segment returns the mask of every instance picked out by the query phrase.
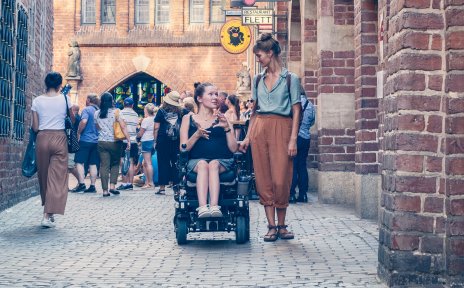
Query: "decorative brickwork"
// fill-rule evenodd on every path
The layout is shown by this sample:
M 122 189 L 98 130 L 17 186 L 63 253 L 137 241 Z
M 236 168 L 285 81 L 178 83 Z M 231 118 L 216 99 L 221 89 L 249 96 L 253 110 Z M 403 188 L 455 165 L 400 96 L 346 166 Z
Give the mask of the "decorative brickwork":
M 378 149 L 378 101 L 376 93 L 377 78 L 376 73 L 378 63 L 377 48 L 377 6 L 373 0 L 356 0 L 355 3 L 355 63 L 355 106 L 356 112 L 355 116 L 356 134 L 356 174 L 377 174 L 379 169 Z
M 338 51 L 334 52 L 330 51 L 321 51 L 320 73 L 318 79 L 318 85 L 319 93 L 354 93 L 355 88 L 354 85 L 354 51 Z
M 384 133 L 382 146 L 384 150 L 382 167 L 383 187 L 380 220 L 379 275 L 390 285 L 437 284 L 455 287 L 462 285 L 464 277 L 464 267 L 463 238 L 464 234 L 463 191 L 464 158 L 461 144 L 463 133 L 463 110 L 464 88 L 459 58 L 464 50 L 464 34 L 462 30 L 464 23 L 459 16 L 464 12 L 461 4 L 454 1 L 407 1 L 392 2 L 388 30 L 388 43 L 385 58 L 385 88 L 383 129 Z
M 307 96 L 315 106 L 316 110 L 318 109 L 317 97 L 318 77 L 317 79 L 318 71 L 318 57 L 316 52 L 317 48 L 317 12 L 315 8 L 315 3 L 311 3 L 308 1 L 299 9 L 301 14 L 300 19 L 302 42 L 302 63 L 304 63 L 304 71 L 302 77 L 302 85 L 303 85 Z M 309 153 L 307 161 L 307 167 L 315 170 L 311 170 L 311 174 L 315 174 L 319 165 L 318 162 L 318 145 L 317 122 L 311 130 L 311 140 Z M 315 177 L 309 182 L 313 182 L 311 187 L 315 190 Z
M 319 130 L 318 141 L 319 163 L 319 171 L 354 171 L 355 165 L 355 129 L 334 129 L 326 128 Z M 320 67 L 317 88 L 319 93 L 330 94 L 322 97 L 337 97 L 337 93 L 354 93 L 355 89 L 354 84 L 354 51 L 322 51 L 320 55 Z
M 333 5 L 334 11 L 334 23 L 337 25 L 353 25 L 354 23 L 354 5 L 353 0 L 335 0 L 334 7 Z
M 354 159 L 355 161 L 355 141 L 354 137 L 355 131 L 354 129 L 321 129 L 319 132 L 318 142 L 319 162 L 319 171 L 354 171 L 355 167 Z
M 432 35 L 432 45 L 444 47 L 446 77 L 429 77 L 429 89 L 443 90 L 447 93 L 444 108 L 446 115 L 444 126 L 437 127 L 441 119 L 436 115 L 432 121 L 429 116 L 427 129 L 431 132 L 436 132 L 443 127 L 447 138 L 441 144 L 441 151 L 445 156 L 445 161 L 439 172 L 444 171 L 444 175 L 440 182 L 439 196 L 444 192 L 445 199 L 446 225 L 446 236 L 445 247 L 446 267 L 449 286 L 462 285 L 464 281 L 464 187 L 464 150 L 464 28 L 464 6 L 462 1 L 444 1 L 445 23 L 444 44 L 440 35 Z M 431 158 L 427 160 L 428 169 L 435 171 L 440 167 L 436 158 Z M 432 209 L 435 201 L 440 201 L 442 197 L 431 197 L 430 201 Z M 442 207 L 438 206 L 437 210 Z
M 315 19 L 305 19 L 304 24 L 304 38 L 305 42 L 316 42 L 317 40 L 317 20 Z

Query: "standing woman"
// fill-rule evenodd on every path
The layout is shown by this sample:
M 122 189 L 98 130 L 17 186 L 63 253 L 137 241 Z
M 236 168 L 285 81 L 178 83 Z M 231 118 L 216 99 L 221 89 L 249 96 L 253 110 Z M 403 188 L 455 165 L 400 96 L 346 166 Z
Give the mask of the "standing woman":
M 228 95 L 225 102 L 228 108 L 229 109 L 225 112 L 225 116 L 228 120 L 228 121 L 233 123 L 236 122 L 240 120 L 240 101 L 236 95 Z M 240 130 L 240 129 L 234 129 L 234 134 L 237 140 L 238 138 L 239 140 Z
M 97 146 L 100 158 L 100 174 L 103 193 L 103 197 L 107 197 L 111 194 L 117 195 L 121 193 L 115 189 L 119 172 L 119 167 L 121 151 L 122 141 L 115 139 L 114 134 L 114 128 L 113 124 L 117 121 L 121 127 L 123 133 L 127 140 L 127 150 L 130 150 L 130 137 L 127 131 L 124 120 L 119 117 L 120 113 L 120 109 L 114 108 L 113 97 L 108 91 L 102 94 L 100 101 L 100 110 L 96 111 L 94 117 L 97 129 L 99 130 L 98 142 Z M 108 180 L 111 183 L 108 191 Z
M 173 182 L 173 188 L 177 193 L 178 175 L 176 166 L 177 156 L 179 153 L 179 132 L 182 119 L 182 110 L 180 102 L 180 94 L 176 91 L 172 91 L 165 96 L 164 97 L 164 101 L 157 113 L 154 120 L 155 123 L 154 128 L 155 147 L 157 151 L 158 161 L 158 183 L 160 187 L 158 191 L 154 194 L 165 194 L 165 186 L 169 184 L 169 182 Z
M 297 153 L 297 139 L 301 109 L 300 100 L 300 85 L 298 77 L 283 67 L 280 57 L 281 49 L 278 41 L 274 39 L 270 33 L 264 33 L 254 46 L 253 51 L 261 65 L 265 68 L 261 76 L 254 76 L 252 98 L 255 102 L 255 112 L 252 116 L 248 133 L 241 145 L 242 152 L 251 144 L 257 190 L 260 198 L 260 203 L 265 206 L 265 211 L 268 222 L 268 232 L 264 237 L 264 241 L 269 242 L 280 239 L 294 239 L 293 233 L 288 231 L 285 221 L 289 198 L 292 176 L 292 159 Z M 290 87 L 287 86 L 287 76 L 290 72 Z M 275 223 L 275 214 L 277 214 L 277 227 Z
M 62 85 L 62 75 L 56 72 L 49 72 L 45 79 L 46 93 L 34 99 L 32 103 L 32 109 L 33 118 L 32 127 L 34 132 L 38 132 L 36 147 L 36 153 L 41 200 L 44 207 L 44 212 L 43 219 L 41 223 L 42 227 L 49 228 L 55 227 L 55 223 L 54 214 L 64 215 L 67 198 L 68 186 L 68 173 L 62 173 L 67 171 L 68 163 L 68 157 L 67 138 L 64 131 L 65 127 L 65 119 L 68 109 L 73 124 L 75 120 L 74 114 L 71 110 L 72 105 L 69 97 L 64 95 L 59 92 Z
M 153 175 L 152 158 L 152 154 L 154 146 L 154 111 L 155 107 L 153 103 L 148 103 L 144 109 L 144 117 L 145 117 L 142 121 L 140 129 L 137 136 L 141 138 L 141 150 L 143 157 L 143 167 L 144 173 L 146 177 L 146 183 L 142 188 L 153 188 Z
M 240 120 L 240 102 L 237 96 L 235 95 L 230 95 L 226 98 L 225 102 L 228 108 L 228 110 L 224 113 L 229 122 L 233 121 L 237 121 Z

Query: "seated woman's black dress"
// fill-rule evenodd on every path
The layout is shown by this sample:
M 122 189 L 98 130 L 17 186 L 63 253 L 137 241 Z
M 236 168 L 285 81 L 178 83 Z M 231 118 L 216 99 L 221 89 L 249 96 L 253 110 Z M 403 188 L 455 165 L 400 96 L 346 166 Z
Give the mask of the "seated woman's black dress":
M 211 127 L 205 129 L 211 132 L 209 135 L 209 139 L 199 138 L 189 152 L 189 161 L 187 165 L 187 173 L 192 172 L 200 160 L 204 160 L 208 163 L 213 160 L 217 160 L 228 172 L 234 165 L 233 154 L 229 149 L 227 143 L 226 133 L 222 127 Z M 188 135 L 189 139 L 198 129 L 191 114 Z

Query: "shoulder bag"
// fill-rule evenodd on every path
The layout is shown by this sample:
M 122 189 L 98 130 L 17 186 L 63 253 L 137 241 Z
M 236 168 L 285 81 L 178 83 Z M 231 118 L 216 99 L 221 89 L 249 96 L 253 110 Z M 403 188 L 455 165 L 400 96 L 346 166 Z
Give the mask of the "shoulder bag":
M 79 149 L 79 142 L 77 136 L 77 132 L 72 123 L 69 111 L 67 98 L 66 94 L 63 94 L 65 98 L 66 106 L 66 112 L 67 116 L 65 118 L 65 131 L 67 138 L 68 149 L 68 153 L 74 153 L 78 151 Z
M 119 115 L 120 110 L 116 110 L 115 113 L 115 120 L 113 124 L 114 134 L 114 139 L 117 141 L 122 140 L 126 138 L 123 132 L 119 122 L 118 121 L 120 115 Z

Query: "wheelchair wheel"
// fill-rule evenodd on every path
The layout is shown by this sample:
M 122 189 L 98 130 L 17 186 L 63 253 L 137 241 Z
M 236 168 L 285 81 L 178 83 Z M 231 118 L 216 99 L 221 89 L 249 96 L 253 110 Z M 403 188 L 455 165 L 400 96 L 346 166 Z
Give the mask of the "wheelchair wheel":
M 187 221 L 183 219 L 177 219 L 176 222 L 176 237 L 178 245 L 182 245 L 187 243 L 187 234 L 188 230 L 187 225 Z
M 247 242 L 247 235 L 249 232 L 247 233 L 247 228 L 246 217 L 242 216 L 237 216 L 236 223 L 236 228 L 235 232 L 236 236 L 236 243 L 238 244 L 242 244 L 246 242 Z
M 246 241 L 250 241 L 250 226 L 249 217 L 246 217 Z

